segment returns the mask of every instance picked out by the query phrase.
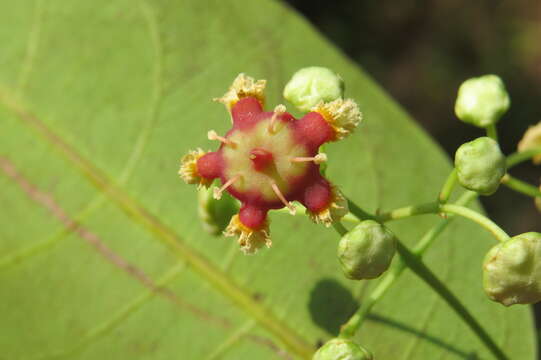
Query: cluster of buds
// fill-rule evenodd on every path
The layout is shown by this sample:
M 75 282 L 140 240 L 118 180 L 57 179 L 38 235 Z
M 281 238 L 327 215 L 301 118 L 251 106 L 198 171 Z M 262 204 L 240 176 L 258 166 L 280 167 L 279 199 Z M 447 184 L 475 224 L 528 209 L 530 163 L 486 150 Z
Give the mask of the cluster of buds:
M 477 192 L 482 195 L 490 195 L 497 190 L 502 179 L 506 172 L 506 162 L 498 144 L 495 140 L 487 137 L 481 137 L 459 147 L 455 155 L 455 167 L 457 171 L 458 180 L 461 185 L 469 190 Z M 460 85 L 455 106 L 455 112 L 458 118 L 464 122 L 482 128 L 494 126 L 507 111 L 510 105 L 510 100 L 502 80 L 497 75 L 485 75 L 480 77 L 468 79 Z
M 483 285 L 485 292 L 490 299 L 508 306 L 515 304 L 531 304 L 541 301 L 541 233 L 529 232 L 513 237 L 495 246 L 487 253 L 483 265 Z M 506 160 L 496 140 L 488 137 L 482 137 L 458 147 L 455 157 L 455 166 L 459 183 L 464 187 L 483 195 L 490 195 L 496 191 L 506 173 Z M 465 81 L 460 87 L 455 107 L 455 112 L 460 120 L 482 128 L 488 128 L 494 126 L 508 109 L 510 101 L 504 85 L 500 78 L 494 75 L 486 75 Z M 541 147 L 541 122 L 527 130 L 517 147 L 520 152 Z M 541 154 L 532 158 L 534 164 L 541 164 Z M 541 209 L 541 200 L 536 198 L 536 204 Z
M 237 237 L 242 252 L 253 253 L 263 246 L 271 247 L 269 224 L 267 214 L 270 209 L 288 208 L 293 215 L 297 207 L 291 202 L 296 201 L 302 204 L 313 221 L 328 226 L 348 212 L 347 202 L 336 187 L 321 175 L 319 167 L 328 157 L 318 149 L 324 144 L 342 139 L 351 133 L 361 120 L 361 114 L 357 105 L 353 100 L 339 97 L 330 101 L 319 100 L 302 118 L 296 119 L 286 111 L 285 105 L 277 105 L 273 111 L 264 111 L 266 80 L 257 80 L 240 73 L 223 97 L 214 100 L 223 103 L 231 116 L 232 128 L 222 136 L 211 130 L 207 138 L 221 142 L 217 151 L 207 152 L 200 149 L 190 152 L 182 158 L 179 174 L 186 183 L 208 188 L 218 178 L 222 186 L 213 189 L 214 198 L 219 199 L 225 191 L 241 202 L 239 213 L 232 216 L 223 234 Z M 288 91 L 288 95 L 293 96 L 295 91 Z

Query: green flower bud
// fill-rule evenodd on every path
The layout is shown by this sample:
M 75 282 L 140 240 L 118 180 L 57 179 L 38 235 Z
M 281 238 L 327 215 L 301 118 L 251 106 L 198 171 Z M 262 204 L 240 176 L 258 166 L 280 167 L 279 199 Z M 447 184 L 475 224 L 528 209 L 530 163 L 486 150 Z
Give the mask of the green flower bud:
M 503 243 L 494 246 L 488 253 L 485 258 L 483 266 L 483 273 L 484 277 L 483 282 L 485 293 L 493 300 L 499 302 L 506 306 L 517 304 L 531 304 L 541 301 L 541 233 L 529 232 L 514 237 Z
M 464 122 L 480 127 L 485 127 L 495 124 L 508 109 L 510 104 L 510 100 L 502 81 L 497 75 L 487 75 L 476 78 L 471 78 L 462 83 L 459 89 L 455 107 L 455 112 L 458 118 Z
M 373 360 L 373 355 L 368 351 L 351 340 L 336 338 L 334 338 L 325 343 L 313 356 L 312 360 Z
M 352 230 L 343 236 L 338 245 L 338 256 L 343 272 L 348 278 L 357 280 L 364 279 L 371 279 L 379 277 L 383 272 L 387 270 L 396 251 L 396 240 L 392 232 L 378 222 L 371 220 L 365 220 L 360 223 Z
M 198 191 L 198 215 L 204 230 L 213 235 L 218 235 L 226 228 L 230 221 L 231 217 L 240 211 L 238 202 L 227 193 L 223 193 L 220 200 L 215 199 L 213 196 L 213 189 L 202 187 Z
M 455 165 L 459 182 L 464 187 L 470 190 L 475 191 L 483 195 L 490 195 L 496 191 L 502 178 L 506 172 L 506 160 L 499 147 L 498 143 L 492 139 L 487 137 L 480 137 L 459 147 L 455 155 Z
M 283 96 L 291 103 L 300 110 L 304 112 L 308 112 L 320 102 L 330 102 L 342 97 L 344 92 L 344 83 L 340 76 L 329 69 L 324 67 L 318 67 L 314 66 L 301 69 L 296 72 L 284 88 Z

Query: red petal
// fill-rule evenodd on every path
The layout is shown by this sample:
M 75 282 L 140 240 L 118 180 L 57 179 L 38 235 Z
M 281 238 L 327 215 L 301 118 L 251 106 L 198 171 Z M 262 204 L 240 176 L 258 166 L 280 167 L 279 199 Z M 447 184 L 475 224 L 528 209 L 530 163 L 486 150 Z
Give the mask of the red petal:
M 312 212 L 317 213 L 327 208 L 332 200 L 332 193 L 330 185 L 327 180 L 320 176 L 318 176 L 313 183 L 307 186 L 304 190 L 300 201 L 306 208 Z
M 255 97 L 245 97 L 240 100 L 232 107 L 231 111 L 233 119 L 234 127 L 240 129 L 246 128 L 252 126 L 254 122 L 256 116 L 263 111 L 261 104 Z
M 268 210 L 265 208 L 258 207 L 244 203 L 239 212 L 239 218 L 242 223 L 247 227 L 251 229 L 257 230 L 264 226 L 266 219 Z
M 223 161 L 221 155 L 217 152 L 210 152 L 200 157 L 197 161 L 197 171 L 200 176 L 207 179 L 213 179 L 221 176 L 221 172 Z
M 322 144 L 331 140 L 334 135 L 334 131 L 332 128 L 319 113 L 314 112 L 310 112 L 294 123 L 295 127 L 295 132 L 297 140 L 304 143 L 312 150 L 317 150 Z

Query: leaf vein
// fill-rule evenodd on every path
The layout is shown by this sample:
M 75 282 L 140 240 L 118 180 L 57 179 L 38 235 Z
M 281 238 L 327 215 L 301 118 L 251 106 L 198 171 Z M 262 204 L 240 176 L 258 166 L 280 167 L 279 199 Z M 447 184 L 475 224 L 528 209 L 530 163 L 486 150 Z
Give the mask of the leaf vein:
M 87 177 L 92 184 L 106 195 L 113 203 L 146 229 L 171 250 L 178 258 L 187 262 L 193 270 L 217 289 L 216 290 L 229 299 L 241 309 L 254 318 L 276 338 L 282 342 L 287 349 L 302 358 L 308 359 L 312 356 L 314 349 L 308 342 L 286 324 L 279 319 L 266 307 L 254 300 L 250 294 L 243 289 L 201 254 L 180 239 L 178 235 L 159 220 L 145 208 L 129 196 L 119 187 L 114 185 L 105 174 L 80 154 L 70 145 L 48 128 L 45 124 L 19 104 L 0 92 L 0 101 L 24 123 L 37 131 L 41 138 L 59 150 L 66 157 L 70 164 Z
M 35 0 L 35 5 L 33 11 L 32 19 L 24 56 L 19 73 L 17 83 L 16 93 L 17 97 L 22 97 L 24 91 L 28 83 L 30 75 L 34 65 L 40 38 L 41 29 L 43 12 L 43 0 Z

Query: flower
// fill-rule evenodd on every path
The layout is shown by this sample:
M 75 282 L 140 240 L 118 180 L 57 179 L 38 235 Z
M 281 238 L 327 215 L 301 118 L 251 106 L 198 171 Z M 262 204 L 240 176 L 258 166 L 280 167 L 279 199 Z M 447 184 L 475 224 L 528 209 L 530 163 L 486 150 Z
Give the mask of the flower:
M 217 100 L 224 103 L 230 114 L 234 124 L 224 137 L 211 130 L 208 134 L 209 139 L 219 141 L 220 145 L 217 151 L 205 153 L 199 150 L 191 152 L 183 158 L 180 173 L 183 180 L 189 184 L 209 185 L 216 179 L 220 179 L 222 186 L 213 190 L 215 197 L 219 199 L 225 190 L 242 203 L 239 213 L 233 216 L 224 234 L 237 237 L 242 251 L 246 253 L 254 253 L 260 248 L 271 245 L 267 214 L 269 210 L 286 207 L 294 214 L 297 208 L 291 202 L 297 201 L 304 205 L 313 221 L 327 225 L 339 219 L 348 212 L 347 203 L 338 190 L 320 174 L 319 165 L 326 160 L 326 155 L 318 153 L 320 146 L 327 142 L 338 140 L 351 133 L 362 117 L 354 100 L 336 100 L 330 103 L 322 103 L 298 120 L 287 112 L 284 105 L 277 105 L 272 112 L 263 110 L 265 80 L 257 80 L 240 73 L 223 97 Z

